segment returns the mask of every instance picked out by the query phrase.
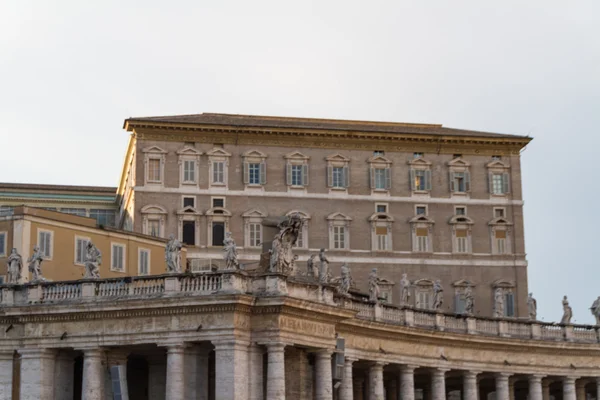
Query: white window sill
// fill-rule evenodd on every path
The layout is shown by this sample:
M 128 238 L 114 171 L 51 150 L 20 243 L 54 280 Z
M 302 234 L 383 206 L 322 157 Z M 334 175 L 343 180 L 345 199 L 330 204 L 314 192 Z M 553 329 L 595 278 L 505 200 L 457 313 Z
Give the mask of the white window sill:
M 120 270 L 112 268 L 109 270 L 112 272 L 122 273 L 126 273 L 126 271 L 124 270 Z
M 149 185 L 161 185 L 164 183 L 161 181 L 146 181 L 146 184 Z
M 257 191 L 264 191 L 264 185 L 258 184 L 246 184 L 245 187 L 246 190 Z
M 211 182 L 210 186 L 211 185 L 212 186 L 225 187 L 226 185 L 226 183 L 220 182 Z
M 455 192 L 451 192 L 451 196 L 454 197 L 469 197 L 469 192 L 463 192 L 453 191 Z
M 185 181 L 180 183 L 183 185 L 195 185 L 198 183 L 196 182 L 189 181 Z

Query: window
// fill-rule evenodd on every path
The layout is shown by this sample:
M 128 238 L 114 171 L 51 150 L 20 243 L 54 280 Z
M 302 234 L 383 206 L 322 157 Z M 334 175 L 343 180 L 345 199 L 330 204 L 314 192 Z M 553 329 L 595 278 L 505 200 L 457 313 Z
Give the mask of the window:
M 414 152 L 413 154 L 413 158 L 415 159 L 422 158 L 424 157 L 424 153 L 420 152 Z
M 388 205 L 386 204 L 376 204 L 376 212 L 379 213 L 387 213 L 388 211 Z
M 345 167 L 331 167 L 331 186 L 335 188 L 345 188 L 347 187 L 346 180 L 347 172 L 347 168 Z
M 196 179 L 195 175 L 196 167 L 196 162 L 193 160 L 184 160 L 183 163 L 183 182 L 188 183 L 195 183 Z
M 462 206 L 458 206 L 460 207 L 455 207 L 455 215 L 460 215 L 465 216 L 466 214 L 466 207 Z
M 266 184 L 266 155 L 263 153 L 256 150 L 252 150 L 244 153 L 242 156 L 244 160 L 243 165 L 243 176 L 244 184 L 248 185 L 257 186 Z
M 334 226 L 333 229 L 333 248 L 336 249 L 346 249 L 346 227 L 344 226 Z
M 389 173 L 389 169 L 385 168 L 374 168 L 373 172 L 374 180 L 374 189 L 379 190 L 385 190 L 389 188 L 388 181 Z
M 139 249 L 138 258 L 138 275 L 149 275 L 150 271 L 150 251 L 146 249 Z
M 381 150 L 377 150 L 373 151 L 373 156 L 376 157 L 381 156 L 385 156 L 385 151 Z
M 125 270 L 125 246 L 120 244 L 115 244 L 113 243 L 111 247 L 111 270 L 122 272 L 126 271 Z
M 249 184 L 258 185 L 262 183 L 261 176 L 261 164 L 259 163 L 249 163 L 248 165 L 249 177 L 248 182 Z
M 416 206 L 416 210 L 415 214 L 418 216 L 419 215 L 427 215 L 427 207 L 425 206 Z
M 422 309 L 431 309 L 432 307 L 432 302 L 433 294 L 431 291 L 427 290 L 422 290 L 417 292 L 416 301 L 416 307 Z
M 415 191 L 422 191 L 431 190 L 431 172 L 428 170 L 413 170 L 414 180 L 413 186 Z
M 182 242 L 187 245 L 191 246 L 195 246 L 196 242 L 196 225 L 195 221 L 185 220 L 187 221 L 182 221 Z
M 258 223 L 250 223 L 249 225 L 248 223 L 249 233 L 249 246 L 252 247 L 258 247 L 261 245 L 262 241 L 262 224 Z
M 168 152 L 157 146 L 152 146 L 142 149 L 144 155 L 145 182 L 152 184 L 162 184 L 163 182 L 165 159 L 167 153 Z
M 301 228 L 298 233 L 298 237 L 294 246 L 296 248 L 308 248 L 309 237 L 308 232 L 308 226 L 310 218 L 310 215 L 302 211 L 297 210 L 293 210 L 286 213 L 286 216 L 290 216 L 296 214 L 298 214 L 302 219 L 303 223 Z
M 505 296 L 504 313 L 506 317 L 514 317 L 515 315 L 514 298 L 514 294 L 510 291 L 505 291 Z
M 148 182 L 161 182 L 161 159 L 154 158 L 150 158 L 148 161 Z
M 426 228 L 417 228 L 416 231 L 416 238 L 417 240 L 416 251 L 421 252 L 427 252 L 429 251 L 428 234 L 428 229 Z
M 456 295 L 455 293 L 455 304 L 454 309 L 456 314 L 463 314 L 465 313 L 465 309 L 466 303 L 465 295 L 461 293 L 457 293 Z
M 305 248 L 307 247 L 305 243 L 304 236 L 305 236 L 304 231 L 305 230 L 304 227 L 303 228 L 299 230 L 297 238 L 296 243 L 294 246 L 294 247 L 299 248 Z
M 7 232 L 0 232 L 0 256 L 4 257 L 5 256 L 7 255 L 7 249 L 6 251 L 7 241 Z
M 50 231 L 38 230 L 38 245 L 45 259 L 51 259 L 52 257 L 53 235 L 54 234 Z
M 14 207 L 10 206 L 0 206 L 0 217 L 13 215 L 14 211 Z
M 113 227 L 115 226 L 115 210 L 95 209 L 90 209 L 90 217 L 97 220 L 98 225 Z
M 195 197 L 183 197 L 183 208 L 190 207 L 195 208 Z
M 505 216 L 505 209 L 503 208 L 494 208 L 494 218 L 504 218 Z
M 57 209 L 53 207 L 43 207 L 44 210 L 52 211 L 56 211 Z
M 492 161 L 501 161 L 502 157 L 499 155 L 492 155 Z
M 87 216 L 87 213 L 85 208 L 62 208 L 61 207 L 60 212 L 73 215 L 83 216 L 83 217 Z
M 147 222 L 147 234 L 151 236 L 158 237 L 160 237 L 160 220 L 153 219 L 149 219 Z
M 389 250 L 388 245 L 388 228 L 384 226 L 377 226 L 375 231 L 376 237 L 376 243 L 377 245 L 376 250 L 380 250 L 381 251 L 385 250 Z
M 225 198 L 219 197 L 213 197 L 212 200 L 212 207 L 215 208 L 219 208 L 217 207 L 224 208 L 225 206 Z
M 225 173 L 224 175 L 225 167 L 225 162 L 223 161 L 216 161 L 212 163 L 213 168 L 212 181 L 213 184 L 224 184 L 225 182 Z
M 148 235 L 159 237 L 164 237 L 164 227 L 166 220 L 168 214 L 165 208 L 159 205 L 155 204 L 149 204 L 142 207 L 140 211 L 142 219 L 142 233 Z
M 493 195 L 507 195 L 510 191 L 510 176 L 509 172 L 510 166 L 506 164 L 499 159 L 495 159 L 487 164 L 488 172 L 489 192 Z
M 337 153 L 326 157 L 327 165 L 327 185 L 329 188 L 346 190 L 350 185 L 349 163 L 350 159 L 340 154 Z
M 225 223 L 223 222 L 213 222 L 212 225 L 212 246 L 223 246 L 223 244 L 225 236 Z
M 451 171 L 450 174 L 450 190 L 453 192 L 464 193 L 470 191 L 470 175 L 468 171 L 459 172 L 455 172 Z
M 504 230 L 496 230 L 495 233 L 496 254 L 505 254 L 507 253 L 506 242 L 506 231 Z
M 462 154 L 453 154 L 453 159 L 461 158 L 462 156 Z
M 87 252 L 87 243 L 88 245 L 90 238 L 76 237 L 75 240 L 75 264 L 80 265 L 84 265 L 85 263 L 86 256 Z
M 502 194 L 504 193 L 504 189 L 503 174 L 493 173 L 492 176 L 492 193 L 495 194 Z
M 287 186 L 298 188 L 308 186 L 309 180 L 308 160 L 309 158 L 297 152 L 295 152 L 284 156 L 287 160 L 286 171 L 286 180 Z
M 466 229 L 456 229 L 455 232 L 456 248 L 456 252 L 459 253 L 467 253 L 468 251 L 468 233 Z

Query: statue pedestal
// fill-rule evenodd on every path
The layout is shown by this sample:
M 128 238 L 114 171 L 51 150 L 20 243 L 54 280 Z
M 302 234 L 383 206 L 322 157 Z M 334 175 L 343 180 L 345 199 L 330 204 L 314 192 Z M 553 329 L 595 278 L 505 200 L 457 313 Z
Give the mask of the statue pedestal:
M 277 274 L 271 275 L 265 275 L 266 281 L 266 293 L 270 295 L 287 295 L 288 291 L 287 290 L 287 280 L 285 276 Z

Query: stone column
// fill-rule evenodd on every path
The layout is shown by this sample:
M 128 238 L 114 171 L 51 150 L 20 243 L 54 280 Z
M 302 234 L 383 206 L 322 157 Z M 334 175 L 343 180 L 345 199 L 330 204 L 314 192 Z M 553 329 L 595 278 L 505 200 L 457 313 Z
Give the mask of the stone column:
M 103 358 L 105 354 L 103 349 L 95 348 L 97 349 L 87 349 L 83 351 L 83 371 L 82 394 L 82 399 L 91 400 L 104 400 L 105 370 L 102 364 Z
M 407 365 L 402 365 L 400 368 L 399 378 L 400 386 L 399 395 L 399 399 L 404 400 L 414 400 L 415 389 L 414 386 L 414 371 L 417 366 Z
M 54 400 L 54 376 L 56 351 L 49 349 L 22 349 L 18 351 L 21 355 L 20 384 L 20 400 Z M 91 400 L 101 400 L 92 397 Z
M 575 378 L 573 377 L 564 377 L 563 380 L 563 400 L 576 400 L 575 383 Z
M 528 380 L 529 382 L 529 391 L 528 400 L 543 400 L 542 380 L 543 376 L 541 375 L 530 375 Z
M 383 368 L 384 364 L 380 362 L 374 362 L 369 369 L 369 400 L 384 400 Z
M 249 386 L 249 400 L 263 400 L 264 397 L 263 392 L 264 374 L 263 367 L 264 369 L 263 360 L 264 351 L 261 346 L 254 344 L 250 344 L 248 352 L 248 361 L 250 374 L 249 379 L 250 379 Z
M 12 390 L 13 370 L 13 366 L 14 352 L 7 352 L 5 353 L 0 353 L 0 400 L 12 400 Z
M 465 371 L 463 375 L 463 400 L 478 400 L 478 386 L 477 377 L 478 373 L 473 371 Z
M 198 358 L 199 352 L 197 346 L 190 346 L 185 349 L 184 360 L 184 371 L 185 377 L 184 381 L 185 391 L 185 399 L 197 399 L 198 362 Z
M 206 346 L 202 346 L 198 348 L 196 371 L 197 371 L 196 378 L 196 392 L 198 400 L 209 400 L 209 357 L 212 350 Z M 249 398 L 252 400 L 252 397 Z M 262 400 L 262 397 L 259 399 Z
M 106 354 L 106 358 L 108 362 L 107 369 L 107 373 L 105 373 L 105 386 L 104 391 L 106 400 L 112 400 L 114 396 L 113 391 L 113 381 L 116 377 L 114 376 L 113 367 L 118 370 L 119 385 L 121 390 L 121 400 L 129 400 L 128 392 L 127 373 L 127 358 L 130 352 L 119 349 L 114 350 L 108 350 Z
M 446 400 L 445 375 L 448 369 L 434 369 L 432 373 L 431 388 L 432 400 Z
M 315 385 L 315 395 L 316 400 L 332 400 L 333 393 L 332 382 L 332 368 L 331 361 L 332 351 L 327 349 L 323 349 L 315 352 L 315 376 L 316 380 Z
M 266 343 L 268 355 L 267 376 L 267 399 L 272 400 L 285 400 L 285 357 L 284 352 L 285 344 L 281 343 Z
M 239 340 L 232 340 L 228 341 L 214 343 L 215 347 L 215 391 L 218 395 L 219 400 L 235 400 L 248 398 L 249 381 L 248 360 L 248 347 L 249 343 Z M 285 390 L 283 394 L 285 397 Z
M 166 380 L 166 394 L 165 396 L 166 400 L 179 400 L 185 398 L 185 381 L 184 377 L 185 355 L 185 347 L 182 343 L 177 345 L 173 345 L 167 346 L 167 357 Z
M 496 391 L 496 400 L 509 400 L 509 374 L 505 373 L 498 373 L 495 375 Z
M 542 399 L 545 400 L 550 400 L 550 387 L 551 381 L 547 379 L 543 379 L 545 380 L 542 380 Z
M 358 378 L 353 381 L 353 400 L 364 400 L 364 378 Z
M 357 359 L 346 357 L 345 356 L 344 373 L 342 383 L 339 394 L 339 400 L 354 400 L 353 377 L 353 364 Z
M 55 375 L 54 379 L 55 383 L 55 399 L 73 399 L 74 395 L 73 391 L 74 369 L 74 354 L 62 351 L 57 354 L 55 365 Z
M 165 400 L 166 392 L 166 378 L 167 370 L 166 355 L 153 355 L 147 357 L 148 367 L 148 388 L 149 400 Z
M 584 380 L 580 379 L 576 381 L 576 396 L 577 400 L 586 400 L 586 395 L 585 386 L 587 382 Z

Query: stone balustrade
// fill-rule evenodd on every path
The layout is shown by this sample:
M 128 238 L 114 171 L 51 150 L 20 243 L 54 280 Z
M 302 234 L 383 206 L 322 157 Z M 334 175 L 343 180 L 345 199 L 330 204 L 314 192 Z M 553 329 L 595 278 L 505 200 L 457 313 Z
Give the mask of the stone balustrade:
M 579 325 L 563 325 L 529 320 L 486 318 L 464 315 L 438 313 L 433 311 L 368 302 L 363 299 L 347 297 L 338 295 L 334 286 L 317 284 L 280 275 L 265 274 L 259 275 L 241 271 L 218 271 L 195 274 L 171 274 L 154 276 L 117 278 L 60 282 L 42 282 L 19 285 L 0 285 L 2 308 L 28 305 L 94 301 L 92 302 L 111 301 L 118 299 L 127 299 L 193 295 L 198 296 L 218 294 L 251 294 L 255 296 L 288 296 L 294 298 L 327 304 L 355 311 L 355 318 L 396 325 L 465 334 L 551 341 L 565 341 L 587 343 L 600 343 L 599 326 Z

